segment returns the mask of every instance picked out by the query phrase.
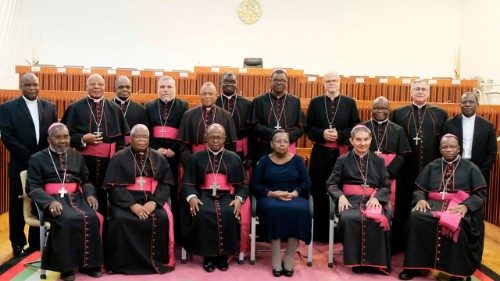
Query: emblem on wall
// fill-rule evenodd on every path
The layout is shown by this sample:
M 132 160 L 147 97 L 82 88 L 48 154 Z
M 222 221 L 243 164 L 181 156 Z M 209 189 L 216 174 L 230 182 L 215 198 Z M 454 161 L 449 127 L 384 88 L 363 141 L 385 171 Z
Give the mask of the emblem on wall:
M 238 15 L 241 21 L 246 24 L 253 24 L 258 21 L 262 14 L 262 9 L 260 4 L 258 0 L 243 0 L 239 3 L 238 8 Z

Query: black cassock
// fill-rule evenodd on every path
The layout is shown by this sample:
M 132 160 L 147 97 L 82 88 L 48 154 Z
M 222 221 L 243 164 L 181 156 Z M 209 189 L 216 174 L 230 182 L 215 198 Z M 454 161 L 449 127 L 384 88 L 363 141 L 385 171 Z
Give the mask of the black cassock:
M 390 232 L 382 228 L 380 224 L 376 221 L 363 215 L 360 210 L 370 198 L 370 195 L 346 195 L 344 192 L 346 184 L 355 185 L 362 185 L 364 181 L 361 172 L 367 176 L 366 184 L 377 190 L 373 197 L 378 199 L 381 205 L 384 206 L 389 202 L 389 188 L 390 183 L 383 159 L 379 157 L 371 151 L 361 160 L 358 155 L 352 151 L 347 154 L 338 158 L 332 173 L 326 184 L 328 188 L 328 192 L 336 202 L 338 209 L 338 198 L 345 194 L 351 206 L 339 214 L 339 230 L 343 245 L 344 264 L 348 266 L 369 266 L 377 268 L 386 273 L 390 272 L 391 268 L 390 239 Z M 382 208 L 382 215 L 388 217 L 386 211 Z
M 323 136 L 324 129 L 329 129 L 331 122 L 332 128 L 336 128 L 338 133 L 338 145 L 349 145 L 350 131 L 353 126 L 359 123 L 360 119 L 355 100 L 351 97 L 340 95 L 333 100 L 325 95 L 323 95 L 312 99 L 308 107 L 305 132 L 310 140 L 314 142 L 311 153 L 309 165 L 309 172 L 312 184 L 312 192 L 315 210 L 314 215 L 315 220 L 314 229 L 314 240 L 328 242 L 329 206 L 329 202 L 325 183 L 330 176 L 336 161 L 340 154 L 339 149 L 325 146 L 325 140 Z
M 262 156 L 271 153 L 271 148 L 269 144 L 271 140 L 272 135 L 276 129 L 284 129 L 289 133 L 291 144 L 296 142 L 304 133 L 305 118 L 301 108 L 300 99 L 292 94 L 287 93 L 278 99 L 274 93 L 268 92 L 257 97 L 253 100 L 251 110 L 248 121 L 254 126 L 254 131 L 258 140 L 254 157 L 255 164 Z
M 183 115 L 179 129 L 179 139 L 187 146 L 182 153 L 181 158 L 182 163 L 186 164 L 192 152 L 193 146 L 205 145 L 205 131 L 208 126 L 214 123 L 220 124 L 225 130 L 226 139 L 225 142 L 225 147 L 230 150 L 235 151 L 236 131 L 234 123 L 230 113 L 223 109 L 215 105 L 211 109 L 207 111 L 204 106 L 198 106 L 188 110 Z
M 216 105 L 222 108 L 230 113 L 233 119 L 234 124 L 236 129 L 236 134 L 237 142 L 247 138 L 248 144 L 248 149 L 253 151 L 254 139 L 251 133 L 251 126 L 247 121 L 251 108 L 251 101 L 242 96 L 239 96 L 235 93 L 229 100 L 227 96 L 221 95 L 216 99 Z M 236 147 L 236 152 L 244 162 L 251 155 L 251 151 L 248 151 L 245 153 L 239 149 L 238 144 Z
M 71 149 L 60 156 L 55 152 L 45 149 L 33 155 L 29 162 L 27 185 L 28 196 L 43 209 L 45 221 L 50 222 L 50 229 L 42 256 L 42 268 L 59 272 L 67 272 L 79 268 L 89 268 L 101 266 L 103 262 L 102 242 L 100 232 L 101 222 L 96 212 L 90 207 L 85 198 L 89 196 L 95 196 L 95 189 L 88 179 L 88 172 L 84 160 L 80 154 Z M 67 172 L 65 183 L 76 183 L 83 192 L 66 193 L 61 199 L 60 193 L 48 194 L 44 189 L 45 184 L 54 183 L 61 183 L 65 171 L 61 167 L 61 162 L 66 168 Z M 49 204 L 55 201 L 61 203 L 63 208 L 60 216 L 54 218 L 48 209 Z
M 109 101 L 103 98 L 98 104 L 88 97 L 86 97 L 75 102 L 68 106 L 61 121 L 68 127 L 71 138 L 71 146 L 80 151 L 83 155 L 86 148 L 83 146 L 81 141 L 83 136 L 88 133 L 101 132 L 103 138 L 102 142 L 109 144 L 115 143 L 118 146 L 123 146 L 123 135 L 128 135 L 130 130 L 120 108 L 115 102 Z M 106 215 L 107 198 L 106 191 L 102 188 L 104 178 L 110 158 L 87 155 L 84 155 L 85 163 L 89 170 L 89 174 L 90 180 L 97 190 L 97 198 L 99 202 L 99 212 Z M 99 129 L 96 124 L 100 124 Z M 92 144 L 87 144 L 87 146 L 92 146 Z M 103 111 L 102 118 L 100 113 Z
M 115 98 L 114 100 L 120 108 L 130 129 L 134 126 L 138 124 L 143 124 L 147 126 L 147 122 L 146 115 L 144 107 L 140 104 L 130 99 L 123 101 L 119 98 Z M 122 149 L 130 143 L 130 136 L 123 136 L 124 138 L 123 142 L 125 146 L 121 146 L 117 149 Z
M 416 182 L 417 188 L 413 194 L 413 206 L 420 200 L 426 200 L 432 209 L 424 213 L 415 211 L 411 213 L 408 222 L 408 238 L 404 263 L 404 269 L 435 269 L 451 275 L 464 277 L 469 276 L 479 267 L 483 252 L 484 232 L 484 204 L 487 198 L 487 190 L 485 181 L 478 167 L 465 158 L 453 164 L 455 168 L 454 176 L 450 173 L 443 178 L 443 173 L 446 169 L 447 163 L 440 158 L 427 165 L 417 178 Z M 431 211 L 446 211 L 448 204 L 440 200 L 432 200 L 428 198 L 430 192 L 442 192 L 446 185 L 446 191 L 453 194 L 461 190 L 471 196 L 461 203 L 469 209 L 460 222 L 460 230 L 457 242 L 454 242 L 453 238 L 443 234 L 439 226 L 439 219 L 432 215 Z
M 411 147 L 412 152 L 406 154 L 406 158 L 398 176 L 397 181 L 395 214 L 392 231 L 393 235 L 392 245 L 394 252 L 400 252 L 404 247 L 404 225 L 410 212 L 411 204 L 411 197 L 414 190 L 414 182 L 419 173 L 428 163 L 441 156 L 439 149 L 440 135 L 444 124 L 447 119 L 447 115 L 446 111 L 434 105 L 428 103 L 420 109 L 416 106 L 412 104 L 394 110 L 391 117 L 391 121 L 403 127 Z M 417 145 L 415 139 L 417 135 L 417 131 L 420 139 Z
M 181 219 L 182 245 L 189 252 L 206 257 L 222 255 L 232 255 L 239 252 L 240 223 L 233 213 L 235 206 L 229 206 L 230 202 L 238 195 L 245 201 L 248 195 L 248 185 L 242 163 L 238 155 L 234 152 L 227 150 L 220 152 L 217 156 L 205 149 L 192 155 L 182 181 L 184 202 L 181 209 Z M 204 185 L 210 186 L 211 182 L 205 182 L 205 177 L 212 180 L 214 170 L 227 176 L 227 183 L 233 186 L 234 190 L 233 195 L 226 191 L 217 191 L 216 195 L 212 196 L 212 190 L 200 189 Z M 186 200 L 189 195 L 195 195 L 204 203 L 199 205 L 200 209 L 196 216 L 192 217 L 189 208 L 189 204 Z
M 118 273 L 133 274 L 165 273 L 173 269 L 174 265 L 173 246 L 173 238 L 170 229 L 172 222 L 168 220 L 167 211 L 163 208 L 167 202 L 173 181 L 169 165 L 165 158 L 155 150 L 149 149 L 147 153 L 140 154 L 127 147 L 119 152 L 111 159 L 104 183 L 109 189 L 110 203 L 107 238 L 105 245 L 106 267 Z M 148 191 L 128 190 L 126 186 L 135 184 L 139 176 L 150 177 L 159 182 L 154 193 Z M 149 201 L 156 201 L 156 208 L 145 221 L 141 219 L 128 208 L 134 204 L 144 204 Z M 138 169 L 145 163 L 143 173 Z

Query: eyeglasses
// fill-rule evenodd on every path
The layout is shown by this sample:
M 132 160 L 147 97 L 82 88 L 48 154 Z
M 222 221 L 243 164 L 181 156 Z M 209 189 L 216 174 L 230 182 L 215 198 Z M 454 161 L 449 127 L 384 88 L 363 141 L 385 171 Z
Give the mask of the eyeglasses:
M 207 140 L 214 141 L 221 141 L 225 139 L 225 137 L 223 136 L 211 136 L 207 137 Z
M 68 135 L 64 135 L 62 136 L 54 136 L 50 137 L 57 141 L 59 142 L 62 141 L 66 141 L 70 139 L 70 136 Z
M 26 84 L 21 84 L 21 86 L 28 88 L 34 87 L 35 88 L 39 87 L 39 84 L 37 83 L 24 83 Z
M 133 139 L 142 140 L 148 140 L 149 138 L 149 136 L 147 135 L 133 135 L 131 136 Z

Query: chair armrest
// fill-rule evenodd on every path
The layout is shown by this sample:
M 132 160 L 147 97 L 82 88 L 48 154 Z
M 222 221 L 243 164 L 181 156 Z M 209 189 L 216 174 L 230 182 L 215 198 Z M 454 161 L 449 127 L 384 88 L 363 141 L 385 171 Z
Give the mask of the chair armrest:
M 335 220 L 336 218 L 336 204 L 332 197 L 328 195 L 329 197 L 329 216 L 330 220 Z
M 309 194 L 309 205 L 310 213 L 311 217 L 314 217 L 314 203 L 312 194 Z
M 256 217 L 257 215 L 257 200 L 255 196 L 256 195 L 252 195 L 251 200 L 251 215 L 252 217 Z

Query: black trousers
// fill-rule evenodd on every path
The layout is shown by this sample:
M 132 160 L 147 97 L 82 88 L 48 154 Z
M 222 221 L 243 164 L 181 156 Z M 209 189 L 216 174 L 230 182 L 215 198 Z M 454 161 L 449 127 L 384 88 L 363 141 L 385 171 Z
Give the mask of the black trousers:
M 19 177 L 10 177 L 10 187 L 9 222 L 9 236 L 11 243 L 12 247 L 18 246 L 22 247 L 27 244 L 27 240 L 24 231 L 25 223 L 23 213 L 23 199 L 18 197 L 23 194 L 22 189 L 21 181 Z M 34 249 L 39 249 L 40 245 L 39 234 L 39 228 L 29 226 L 28 244 Z M 36 211 L 35 207 L 32 209 Z

